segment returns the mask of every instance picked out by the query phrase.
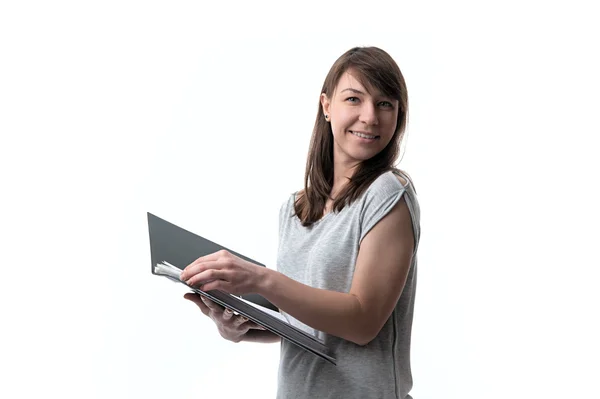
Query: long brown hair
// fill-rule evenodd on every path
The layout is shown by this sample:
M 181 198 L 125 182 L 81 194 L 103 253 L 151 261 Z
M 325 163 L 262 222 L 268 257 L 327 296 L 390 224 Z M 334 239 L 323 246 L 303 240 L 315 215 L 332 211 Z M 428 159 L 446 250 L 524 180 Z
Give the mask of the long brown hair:
M 369 85 L 378 90 L 384 95 L 399 100 L 399 105 L 396 129 L 392 138 L 386 147 L 375 156 L 362 162 L 334 201 L 332 211 L 338 212 L 358 198 L 379 175 L 393 169 L 399 155 L 400 147 L 406 126 L 408 114 L 408 96 L 404 78 L 398 66 L 388 53 L 376 47 L 354 47 L 337 59 L 326 76 L 321 92 L 331 98 L 342 75 L 350 69 L 356 72 L 356 77 L 364 87 Z M 321 219 L 333 185 L 333 137 L 330 123 L 325 120 L 320 100 L 310 144 L 305 173 L 304 190 L 298 194 L 294 207 L 296 214 L 305 227 Z

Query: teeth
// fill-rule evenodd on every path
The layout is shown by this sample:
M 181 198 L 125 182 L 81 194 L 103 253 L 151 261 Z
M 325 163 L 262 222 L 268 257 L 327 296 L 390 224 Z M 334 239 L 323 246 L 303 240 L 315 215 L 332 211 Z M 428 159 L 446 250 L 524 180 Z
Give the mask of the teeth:
M 357 132 L 351 131 L 349 131 L 353 134 L 359 137 L 369 139 L 373 139 L 377 137 L 377 136 L 368 135 Z

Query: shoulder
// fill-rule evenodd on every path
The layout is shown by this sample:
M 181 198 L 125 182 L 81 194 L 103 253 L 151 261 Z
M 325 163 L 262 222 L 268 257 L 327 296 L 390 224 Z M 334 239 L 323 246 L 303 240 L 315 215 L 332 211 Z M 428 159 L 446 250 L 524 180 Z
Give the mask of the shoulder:
M 393 173 L 403 187 L 406 187 L 409 183 L 408 179 L 405 176 L 405 172 L 403 172 L 399 170 L 395 170 L 391 173 Z
M 359 199 L 359 207 L 365 211 L 370 208 L 374 208 L 377 211 L 384 209 L 390 210 L 389 206 L 408 201 L 410 203 L 409 208 L 414 208 L 413 203 L 416 203 L 415 192 L 413 187 L 412 180 L 406 172 L 396 169 L 394 169 L 383 173 L 375 179 Z M 404 197 L 406 201 L 402 200 Z
M 300 193 L 299 191 L 291 193 L 285 198 L 285 200 L 281 202 L 280 209 L 280 216 L 282 216 L 286 214 L 288 214 L 293 210 L 295 201 L 296 201 L 297 197 Z
M 375 197 L 386 198 L 390 196 L 404 192 L 409 182 L 407 178 L 395 170 L 391 170 L 383 173 L 374 180 L 365 192 L 366 199 Z
M 398 175 L 395 170 L 385 172 L 377 177 L 365 192 L 360 202 L 359 208 L 360 210 L 361 241 L 370 230 L 384 218 L 395 223 L 400 219 L 404 220 L 407 213 L 406 202 L 402 200 L 406 191 L 406 186 L 409 182 L 408 178 L 402 175 Z M 389 215 L 392 212 L 395 216 Z

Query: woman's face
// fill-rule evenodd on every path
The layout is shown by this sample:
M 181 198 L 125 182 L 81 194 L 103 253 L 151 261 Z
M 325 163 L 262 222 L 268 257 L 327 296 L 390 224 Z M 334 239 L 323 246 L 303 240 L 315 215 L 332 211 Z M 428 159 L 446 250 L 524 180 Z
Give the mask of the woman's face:
M 353 75 L 353 71 L 349 70 L 342 75 L 331 98 L 322 93 L 321 100 L 324 113 L 329 116 L 334 139 L 334 163 L 341 163 L 351 166 L 373 157 L 385 148 L 390 141 L 396 128 L 398 113 L 398 100 L 384 96 L 371 87 L 364 87 Z

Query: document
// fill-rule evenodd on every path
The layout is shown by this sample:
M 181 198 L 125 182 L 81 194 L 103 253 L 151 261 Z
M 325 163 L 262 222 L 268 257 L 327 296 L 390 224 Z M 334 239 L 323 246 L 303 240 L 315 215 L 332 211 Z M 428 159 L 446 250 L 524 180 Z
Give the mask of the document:
M 243 259 L 263 267 L 264 265 L 251 259 L 166 221 L 148 212 L 148 224 L 151 254 L 151 273 L 165 277 L 173 281 L 187 286 L 196 293 L 205 297 L 222 306 L 226 307 L 273 332 L 282 338 L 287 340 L 333 364 L 337 364 L 334 356 L 322 340 L 299 329 L 290 324 L 277 308 L 262 296 L 255 294 L 236 296 L 219 290 L 205 291 L 189 286 L 178 278 L 183 269 L 198 258 L 224 249 Z

